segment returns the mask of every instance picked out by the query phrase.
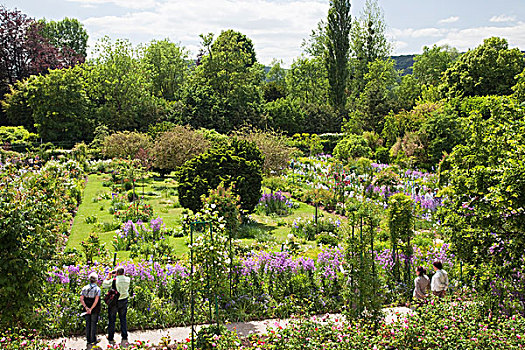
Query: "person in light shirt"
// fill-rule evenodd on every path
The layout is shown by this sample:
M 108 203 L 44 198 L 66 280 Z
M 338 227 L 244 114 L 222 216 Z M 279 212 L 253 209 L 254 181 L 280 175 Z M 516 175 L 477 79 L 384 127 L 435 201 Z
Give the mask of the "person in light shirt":
M 124 275 L 124 267 L 121 266 L 115 271 L 110 272 L 102 284 L 103 288 L 107 289 L 111 288 L 113 284 L 113 280 L 115 280 L 116 289 L 119 293 L 119 298 L 116 305 L 108 309 L 108 342 L 111 344 L 115 344 L 114 338 L 115 330 L 116 316 L 118 312 L 120 322 L 122 339 L 122 345 L 127 345 L 128 341 L 127 322 L 126 316 L 127 312 L 130 282 L 130 278 Z
M 89 284 L 82 288 L 80 299 L 82 305 L 85 311 L 84 316 L 86 320 L 86 328 L 87 348 L 89 349 L 97 343 L 96 335 L 97 331 L 97 324 L 101 308 L 100 299 L 101 291 L 97 284 L 98 276 L 96 272 L 92 272 L 89 276 Z
M 432 277 L 431 283 L 431 287 L 432 293 L 440 298 L 444 297 L 449 285 L 449 281 L 447 272 L 443 268 L 441 261 L 433 261 L 433 267 L 435 271 L 434 275 Z

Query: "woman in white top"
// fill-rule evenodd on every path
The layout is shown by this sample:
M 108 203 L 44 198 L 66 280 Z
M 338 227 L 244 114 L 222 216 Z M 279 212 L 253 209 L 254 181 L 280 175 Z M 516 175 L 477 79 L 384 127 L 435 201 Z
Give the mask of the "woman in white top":
M 426 270 L 424 267 L 420 266 L 416 268 L 416 274 L 417 276 L 414 281 L 415 289 L 414 287 L 413 296 L 414 298 L 420 300 L 424 300 L 426 297 L 430 286 L 430 282 L 429 278 L 426 274 Z
M 431 287 L 432 293 L 440 298 L 445 296 L 447 290 L 449 285 L 449 281 L 447 272 L 443 268 L 441 261 L 433 261 L 433 267 L 436 273 L 432 277 L 431 283 Z

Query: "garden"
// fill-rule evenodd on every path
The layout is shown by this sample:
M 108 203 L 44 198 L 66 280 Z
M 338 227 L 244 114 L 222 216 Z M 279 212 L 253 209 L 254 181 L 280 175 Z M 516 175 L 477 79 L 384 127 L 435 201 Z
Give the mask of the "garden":
M 58 22 L 32 19 L 17 10 L 0 7 L 0 42 L 19 42 L 10 57 L 24 57 L 29 66 L 11 68 L 21 76 L 2 75 L 0 85 L 0 349 L 65 349 L 65 344 L 50 345 L 53 339 L 83 335 L 85 325 L 78 295 L 92 272 L 98 273 L 98 284 L 119 265 L 131 279 L 127 319 L 130 332 L 191 325 L 192 336 L 182 343 L 165 339 L 159 344 L 131 343 L 131 349 L 524 349 L 525 343 L 525 61 L 519 49 L 510 49 L 506 39 L 490 38 L 465 54 L 447 46 L 434 46 L 415 56 L 411 73 L 396 69 L 389 53 L 380 9 L 374 1 L 367 1 L 365 14 L 352 22 L 352 44 L 337 68 L 330 55 L 336 9 L 333 1 L 327 18 L 303 45 L 306 52 L 285 69 L 275 60 L 270 68 L 258 63 L 251 39 L 233 29 L 201 36 L 202 46 L 197 59 L 190 58 L 186 49 L 165 39 L 135 47 L 125 40 L 100 39 L 95 46 L 96 58 L 86 59 L 87 35 L 81 23 L 71 18 Z M 451 281 L 443 299 L 430 295 L 423 301 L 413 300 L 415 269 L 421 265 L 433 276 L 432 263 L 439 260 Z M 289 318 L 288 327 L 275 326 L 263 334 L 240 335 L 225 328 L 226 323 Z M 408 307 L 412 312 L 387 322 L 385 308 Z M 60 36 L 74 31 L 84 44 L 76 51 Z M 104 306 L 99 322 L 99 333 L 105 332 L 108 321 Z M 2 67 L 12 63 L 2 45 L 0 52 Z M 370 39 L 378 50 L 366 53 Z M 208 325 L 194 333 L 194 325 Z

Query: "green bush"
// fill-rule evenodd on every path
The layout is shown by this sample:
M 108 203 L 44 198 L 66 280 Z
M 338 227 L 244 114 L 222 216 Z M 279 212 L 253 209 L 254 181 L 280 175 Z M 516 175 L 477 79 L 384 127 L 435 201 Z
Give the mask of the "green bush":
M 334 149 L 334 156 L 338 159 L 345 162 L 351 159 L 355 159 L 361 157 L 365 157 L 370 158 L 372 151 L 368 145 L 364 137 L 360 135 L 350 134 L 338 143 Z
M 108 136 L 104 139 L 102 151 L 105 157 L 112 158 L 121 158 L 126 159 L 131 158 L 135 158 L 141 149 L 147 151 L 150 147 L 150 143 L 148 135 L 136 132 L 124 131 L 126 132 L 118 132 Z
M 178 173 L 178 186 L 179 200 L 181 205 L 196 212 L 203 206 L 202 196 L 208 194 L 210 190 L 218 187 L 222 181 L 226 187 L 234 186 L 234 193 L 240 196 L 241 209 L 252 212 L 257 204 L 261 194 L 263 156 L 254 143 L 234 138 L 230 144 L 217 146 L 190 160 L 183 165 Z

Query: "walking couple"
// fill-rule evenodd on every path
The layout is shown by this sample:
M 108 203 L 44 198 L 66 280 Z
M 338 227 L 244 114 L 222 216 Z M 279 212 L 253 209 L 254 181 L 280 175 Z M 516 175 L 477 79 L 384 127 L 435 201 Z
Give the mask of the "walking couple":
M 119 267 L 114 271 L 110 272 L 106 278 L 102 283 L 102 288 L 107 289 L 112 288 L 117 290 L 119 296 L 118 300 L 115 304 L 108 308 L 108 340 L 109 344 L 115 344 L 114 338 L 117 313 L 119 317 L 122 337 L 121 347 L 128 346 L 127 318 L 126 320 L 129 292 L 130 278 L 124 275 L 124 267 Z M 96 337 L 97 329 L 97 324 L 101 310 L 101 289 L 97 284 L 98 280 L 98 276 L 96 272 L 92 272 L 89 276 L 89 284 L 82 289 L 80 299 L 81 303 L 85 310 L 86 326 L 87 348 L 91 349 L 98 341 Z

